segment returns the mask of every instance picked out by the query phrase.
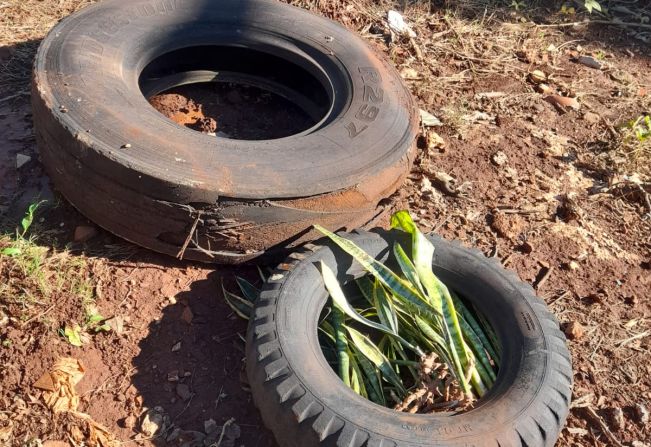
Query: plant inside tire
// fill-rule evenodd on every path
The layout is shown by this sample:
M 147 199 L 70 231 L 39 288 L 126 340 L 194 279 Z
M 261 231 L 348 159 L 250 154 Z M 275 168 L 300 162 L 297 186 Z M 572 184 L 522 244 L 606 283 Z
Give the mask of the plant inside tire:
M 320 348 L 317 333 L 318 320 L 328 297 L 317 263 L 322 262 L 332 270 L 342 285 L 364 275 L 366 271 L 332 243 L 310 248 L 294 255 L 270 277 L 257 302 L 249 325 L 247 345 L 247 370 L 255 402 L 280 445 L 307 447 L 325 445 L 350 446 L 553 446 L 567 416 L 571 392 L 572 371 L 570 357 L 557 322 L 531 288 L 494 260 L 485 258 L 482 254 L 436 237 L 431 237 L 435 250 L 432 265 L 434 272 L 443 282 L 475 305 L 495 330 L 501 347 L 501 363 L 496 382 L 471 411 L 460 413 L 417 414 L 401 413 L 375 404 L 356 394 L 341 381 L 325 360 Z M 344 235 L 380 262 L 388 261 L 394 241 L 407 245 L 405 234 L 398 232 L 360 233 Z
M 303 10 L 273 0 L 135 0 L 106 0 L 87 7 L 60 22 L 42 42 L 35 58 L 32 89 L 33 118 L 41 160 L 58 190 L 87 217 L 118 236 L 157 251 L 194 260 L 237 264 L 274 250 L 281 253 L 319 235 L 309 229 L 314 222 L 329 228 L 358 228 L 374 220 L 384 208 L 381 202 L 395 192 L 410 169 L 414 157 L 418 120 L 413 100 L 394 67 L 369 49 L 365 42 L 336 23 Z M 147 101 L 156 94 L 191 83 L 235 84 L 280 97 L 303 111 L 311 124 L 289 135 L 245 140 L 225 137 L 219 125 L 208 134 L 192 130 L 168 119 Z

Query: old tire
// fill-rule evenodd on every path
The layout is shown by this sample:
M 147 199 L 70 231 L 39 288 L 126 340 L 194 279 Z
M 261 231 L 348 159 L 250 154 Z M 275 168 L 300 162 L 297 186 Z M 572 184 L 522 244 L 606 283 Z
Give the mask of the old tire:
M 503 359 L 496 383 L 475 409 L 463 414 L 415 415 L 397 412 L 377 405 L 359 396 L 345 386 L 323 357 L 317 339 L 317 321 L 327 297 L 316 262 L 324 261 L 344 283 L 363 274 L 360 265 L 351 262 L 350 257 L 330 244 L 296 254 L 278 269 L 266 284 L 249 324 L 247 344 L 247 369 L 254 400 L 264 420 L 282 447 L 351 446 L 415 447 L 420 446 L 473 446 L 528 447 L 553 446 L 566 418 L 571 395 L 572 370 L 570 356 L 557 322 L 530 286 L 520 281 L 515 274 L 506 270 L 495 260 L 486 258 L 480 253 L 432 236 L 436 248 L 433 264 L 436 273 L 444 282 L 475 303 L 496 329 L 502 346 Z M 349 237 L 370 254 L 383 262 L 388 258 L 393 241 L 399 240 L 407 247 L 409 242 L 396 234 L 363 232 Z
M 177 255 L 185 244 L 184 258 L 233 264 L 256 257 L 266 250 L 290 248 L 316 235 L 308 229 L 315 222 L 333 229 L 361 227 L 377 215 L 380 201 L 396 191 L 413 162 L 417 121 L 413 101 L 394 68 L 368 48 L 362 40 L 335 23 L 297 8 L 269 0 L 185 0 L 107 0 L 86 8 L 60 22 L 41 43 L 34 65 L 32 99 L 36 136 L 42 161 L 55 185 L 75 207 L 102 227 L 128 240 L 160 252 Z M 197 76 L 207 71 L 214 74 L 235 72 L 251 82 L 272 86 L 312 108 L 318 124 L 301 133 L 274 140 L 246 141 L 213 137 L 181 127 L 156 111 L 142 93 L 162 90 L 159 80 L 166 79 L 165 89 L 181 83 L 185 75 Z

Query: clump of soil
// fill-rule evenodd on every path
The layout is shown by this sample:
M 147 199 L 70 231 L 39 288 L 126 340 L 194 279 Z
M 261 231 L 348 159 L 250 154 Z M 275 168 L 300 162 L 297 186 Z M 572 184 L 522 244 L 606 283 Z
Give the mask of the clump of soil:
M 303 110 L 283 97 L 256 87 L 232 83 L 198 83 L 176 87 L 149 99 L 150 104 L 161 113 L 173 121 L 196 131 L 225 138 L 248 140 L 276 139 L 300 133 L 316 124 Z

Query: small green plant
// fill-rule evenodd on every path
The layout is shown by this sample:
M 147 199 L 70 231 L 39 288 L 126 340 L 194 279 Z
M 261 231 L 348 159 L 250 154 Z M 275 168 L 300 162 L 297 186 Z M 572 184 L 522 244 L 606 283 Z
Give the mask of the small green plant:
M 584 3 L 585 8 L 587 9 L 589 13 L 591 13 L 595 10 L 601 12 L 602 10 L 600 3 L 596 0 L 585 0 Z
M 641 115 L 634 119 L 627 122 L 619 128 L 621 134 L 621 138 L 616 147 L 616 151 L 622 155 L 627 161 L 631 165 L 643 166 L 643 171 L 648 171 L 648 161 L 651 156 L 651 116 L 647 115 Z
M 25 214 L 20 223 L 20 228 L 16 228 L 16 235 L 14 243 L 8 247 L 3 248 L 0 252 L 0 254 L 8 256 L 17 256 L 23 253 L 23 248 L 22 246 L 26 241 L 25 237 L 33 222 L 36 211 L 46 200 L 41 201 L 30 204 Z
M 331 299 L 320 318 L 319 335 L 324 355 L 343 382 L 357 393 L 378 404 L 406 411 L 430 412 L 435 408 L 468 408 L 475 399 L 484 395 L 494 382 L 500 359 L 500 348 L 492 329 L 476 310 L 437 278 L 432 270 L 433 245 L 418 229 L 406 210 L 392 215 L 392 229 L 409 233 L 411 240 L 411 258 L 400 244 L 393 245 L 393 256 L 399 268 L 395 271 L 371 257 L 352 242 L 319 226 L 314 226 L 364 267 L 368 275 L 343 287 L 325 263 L 320 265 L 323 280 Z M 236 278 L 244 297 L 223 290 L 226 301 L 239 316 L 248 317 L 259 292 L 247 280 Z M 421 393 L 430 393 L 431 402 L 416 409 L 412 396 Z

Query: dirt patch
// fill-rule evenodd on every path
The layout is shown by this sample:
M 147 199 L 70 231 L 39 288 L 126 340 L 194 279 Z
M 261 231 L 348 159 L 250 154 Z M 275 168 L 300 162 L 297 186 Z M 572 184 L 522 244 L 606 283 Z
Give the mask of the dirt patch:
M 235 83 L 199 83 L 177 87 L 150 98 L 151 105 L 164 115 L 177 123 L 197 131 L 225 138 L 249 140 L 275 139 L 297 134 L 313 126 L 315 122 L 299 107 L 278 95 L 255 87 L 236 84 Z

